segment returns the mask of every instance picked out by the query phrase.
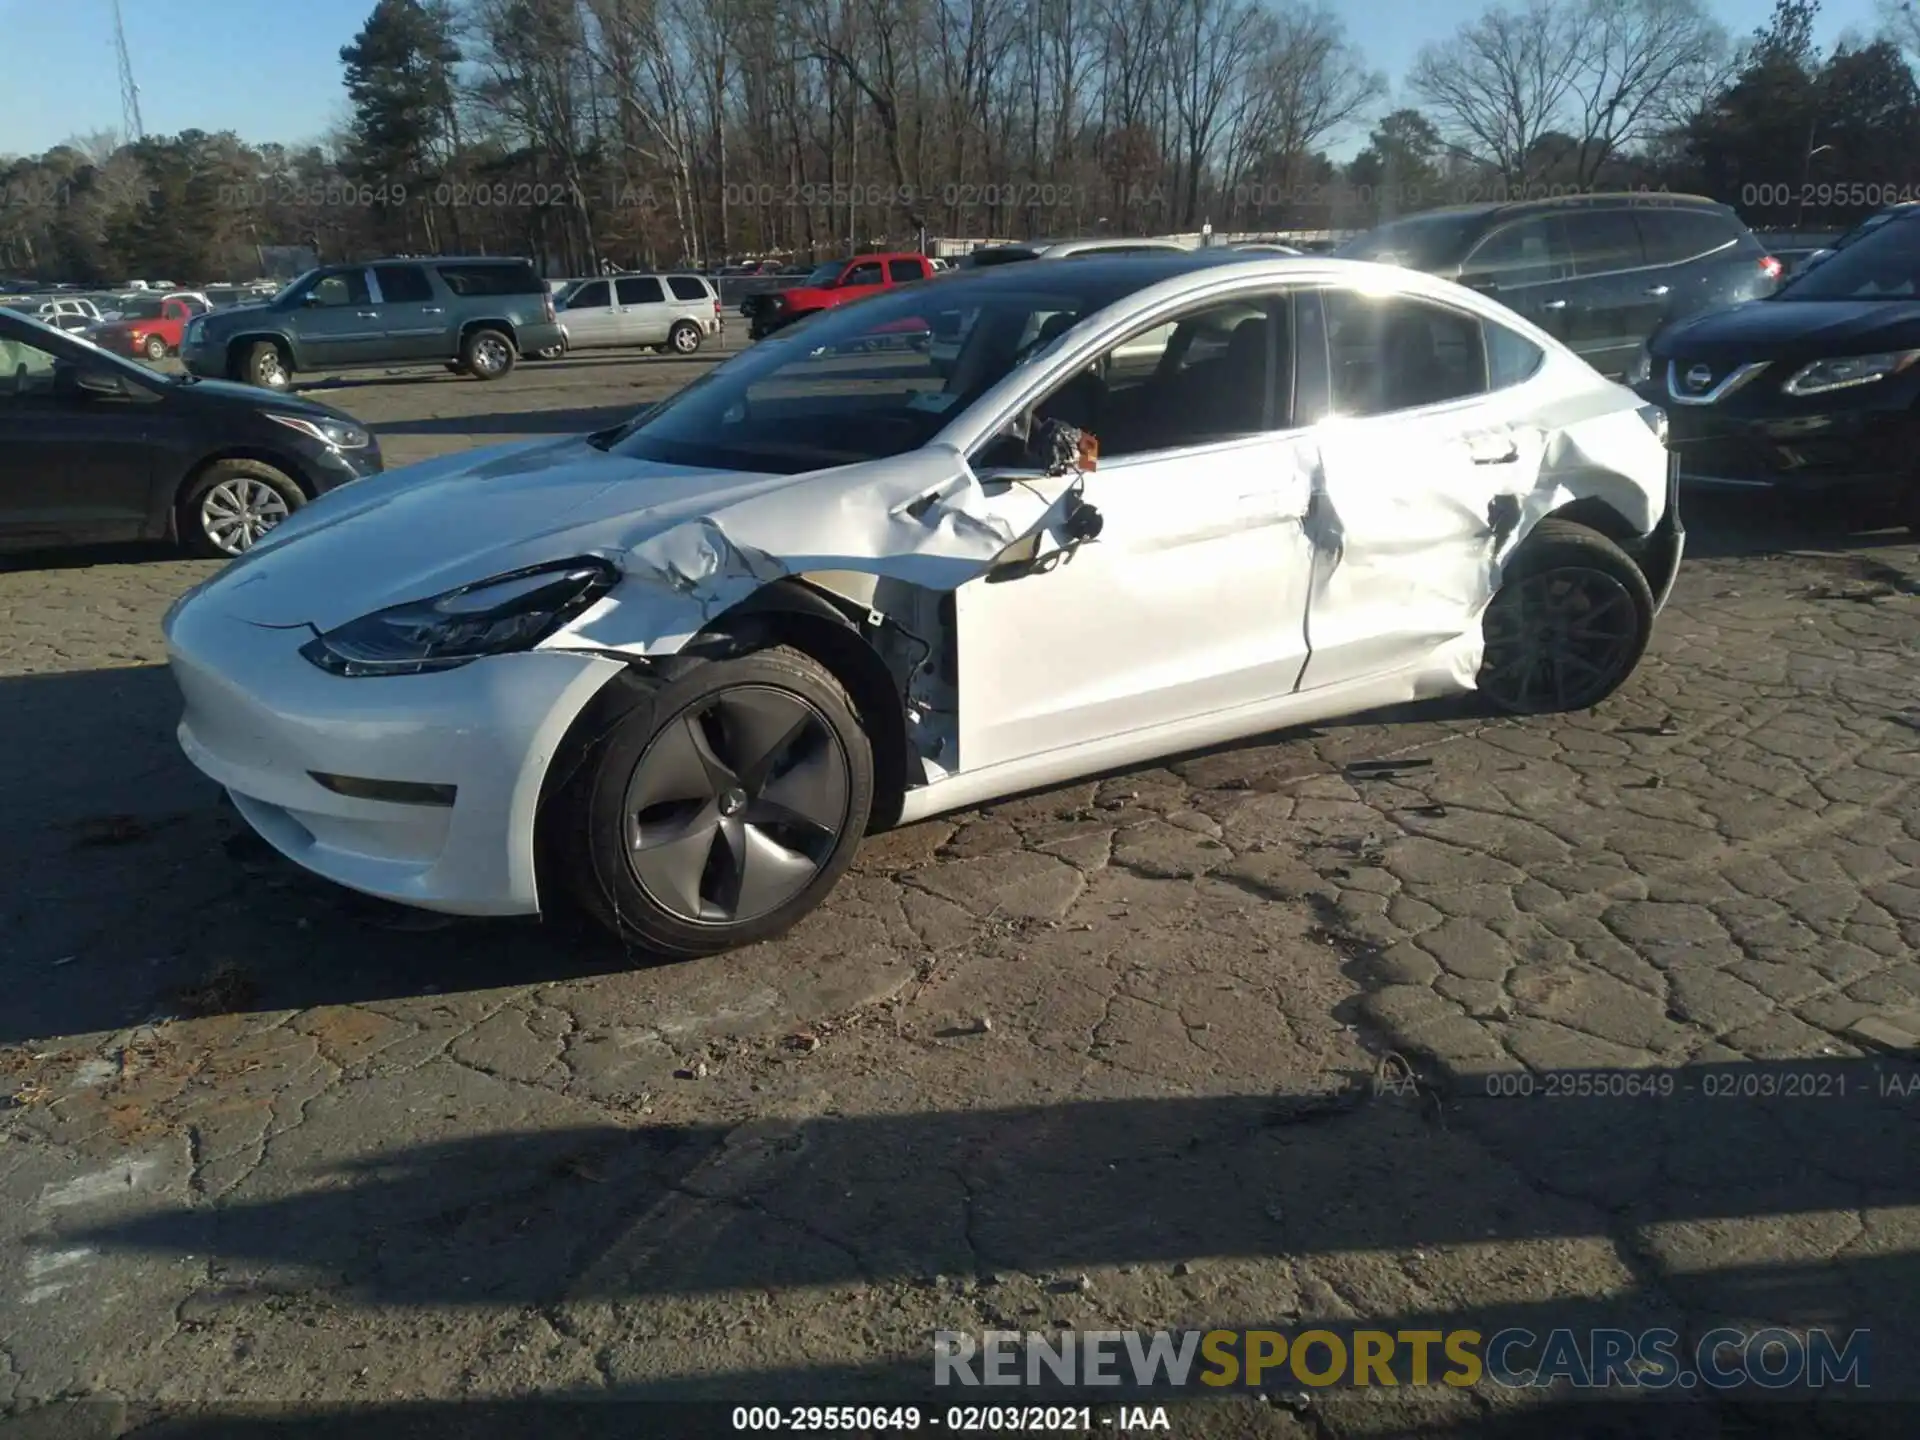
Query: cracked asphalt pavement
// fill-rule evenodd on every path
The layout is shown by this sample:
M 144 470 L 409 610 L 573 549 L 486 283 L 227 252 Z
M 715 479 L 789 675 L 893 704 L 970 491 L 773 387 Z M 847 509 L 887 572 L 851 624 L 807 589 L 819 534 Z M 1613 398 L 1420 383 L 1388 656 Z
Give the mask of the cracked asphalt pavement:
M 1525 722 L 1430 706 L 1227 748 L 873 837 L 830 903 L 780 942 L 702 962 L 654 967 L 520 923 L 449 922 L 360 899 L 302 875 L 252 838 L 178 753 L 158 618 L 209 566 L 150 549 L 13 558 L 0 573 L 0 861 L 8 874 L 0 971 L 0 1413 L 79 1396 L 119 1401 L 429 1402 L 569 1395 L 869 1402 L 930 1380 L 930 1331 L 1372 1322 L 1391 1328 L 1820 1326 L 1871 1330 L 1874 1394 L 1912 1396 L 1920 1317 L 1920 795 L 1920 553 L 1906 537 L 1815 537 L 1697 510 L 1689 561 L 1639 677 L 1598 712 Z M 394 464 L 500 438 L 590 428 L 683 384 L 709 362 L 615 356 L 528 366 L 496 386 L 428 373 L 327 385 L 329 397 L 376 426 Z M 1220 1402 L 1195 1424 L 1226 1434 L 1519 1434 L 1535 1396 L 1406 1390 L 1283 1406 Z M 1658 1413 L 1672 1434 L 1716 1434 L 1725 1410 L 1697 1394 Z M 1836 1398 L 1808 1433 L 1865 1434 L 1886 1411 Z

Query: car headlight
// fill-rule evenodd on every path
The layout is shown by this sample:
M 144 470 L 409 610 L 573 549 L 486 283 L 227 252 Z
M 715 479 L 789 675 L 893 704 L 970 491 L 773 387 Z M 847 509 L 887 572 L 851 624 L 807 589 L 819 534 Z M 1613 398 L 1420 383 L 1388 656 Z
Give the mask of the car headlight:
M 1649 345 L 1642 343 L 1626 376 L 1626 384 L 1631 385 L 1639 385 L 1649 381 L 1652 373 L 1652 358 Z
M 302 647 L 300 655 L 322 669 L 343 677 L 410 675 L 450 670 L 487 656 L 529 650 L 591 606 L 613 586 L 621 573 L 612 563 L 596 558 L 579 558 L 497 576 L 427 599 L 381 610 L 325 633 Z
M 365 448 L 372 442 L 369 432 L 348 422 L 277 413 L 269 413 L 268 418 L 332 447 L 345 450 Z
M 1784 393 L 1797 396 L 1808 396 L 1876 382 L 1903 371 L 1920 359 L 1920 349 L 1813 361 L 1795 372 L 1782 386 Z

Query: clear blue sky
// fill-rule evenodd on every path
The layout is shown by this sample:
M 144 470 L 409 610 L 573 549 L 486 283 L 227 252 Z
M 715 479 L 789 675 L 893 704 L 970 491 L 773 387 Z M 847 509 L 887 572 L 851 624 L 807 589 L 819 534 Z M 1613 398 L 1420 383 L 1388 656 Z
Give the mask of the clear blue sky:
M 121 0 L 147 131 L 168 134 L 189 128 L 236 131 L 247 141 L 315 141 L 345 118 L 338 54 L 370 12 L 374 0 Z M 120 128 L 121 117 L 109 0 L 0 0 L 0 36 L 4 36 L 5 80 L 0 86 L 0 155 L 36 153 L 76 135 Z M 1334 0 L 1370 61 L 1396 81 L 1422 43 L 1445 36 L 1481 8 L 1482 0 Z M 1826 0 L 1819 39 L 1827 46 L 1848 28 L 1870 33 L 1875 27 L 1874 0 Z M 1739 37 L 1761 24 L 1772 11 L 1771 0 L 1708 0 L 1715 13 Z

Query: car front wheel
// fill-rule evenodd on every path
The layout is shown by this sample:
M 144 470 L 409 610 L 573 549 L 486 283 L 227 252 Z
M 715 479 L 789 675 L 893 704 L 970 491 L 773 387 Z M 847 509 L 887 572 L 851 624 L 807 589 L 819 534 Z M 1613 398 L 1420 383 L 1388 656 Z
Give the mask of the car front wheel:
M 1517 715 L 1569 712 L 1595 707 L 1620 688 L 1638 665 L 1651 636 L 1656 602 L 1644 573 L 1618 545 L 1590 527 L 1552 518 L 1541 521 L 1503 568 L 1501 582 L 1483 617 L 1484 653 L 1476 685 L 1498 708 Z
M 871 749 L 853 702 L 830 671 L 800 650 L 778 647 L 706 664 L 664 687 L 654 700 L 593 745 L 550 821 L 562 873 L 585 912 L 627 944 L 673 959 L 710 954 L 777 936 L 820 903 L 849 864 L 868 823 L 874 787 Z
M 287 390 L 291 384 L 291 370 L 281 349 L 271 342 L 259 342 L 249 347 L 242 361 L 239 378 L 257 387 L 277 391 Z
M 157 362 L 165 358 L 168 353 L 168 347 L 164 339 L 157 335 L 151 335 L 144 341 L 143 350 L 145 357 L 152 362 Z
M 210 558 L 231 558 L 242 554 L 305 502 L 305 494 L 291 477 L 274 467 L 255 460 L 221 460 L 208 467 L 182 492 L 177 525 L 182 543 L 194 554 Z

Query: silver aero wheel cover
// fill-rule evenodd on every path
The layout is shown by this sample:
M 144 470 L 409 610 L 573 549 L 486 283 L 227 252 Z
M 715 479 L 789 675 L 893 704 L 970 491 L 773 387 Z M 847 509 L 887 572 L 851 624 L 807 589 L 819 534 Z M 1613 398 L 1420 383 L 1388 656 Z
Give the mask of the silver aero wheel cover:
M 240 555 L 289 515 L 291 509 L 284 497 L 270 485 L 256 478 L 242 476 L 222 481 L 210 488 L 200 499 L 199 520 L 203 532 L 216 548 L 229 555 Z
M 1636 662 L 1640 619 L 1633 596 L 1618 578 L 1601 570 L 1577 566 L 1557 568 L 1526 576 L 1503 587 L 1488 606 L 1483 625 L 1485 649 L 1478 685 L 1481 691 L 1508 709 L 1524 712 L 1582 710 L 1600 702 Z
M 835 851 L 848 819 L 852 773 L 843 743 L 820 711 L 800 695 L 771 685 L 733 686 L 705 697 L 669 720 L 650 741 L 627 784 L 622 810 L 629 867 L 635 881 L 654 902 L 682 921 L 708 925 L 739 925 L 764 917 L 794 899 L 812 882 Z
M 476 372 L 485 375 L 494 375 L 506 367 L 509 355 L 506 343 L 497 336 L 487 335 L 477 340 L 473 347 L 471 366 Z

